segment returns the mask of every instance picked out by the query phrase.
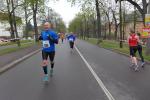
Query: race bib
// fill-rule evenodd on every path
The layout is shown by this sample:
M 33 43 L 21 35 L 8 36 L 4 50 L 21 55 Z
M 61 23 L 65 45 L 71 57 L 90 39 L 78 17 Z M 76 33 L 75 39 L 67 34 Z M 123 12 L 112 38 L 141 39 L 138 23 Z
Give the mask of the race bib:
M 73 42 L 74 41 L 73 38 L 68 38 L 70 39 L 68 40 Z
M 49 48 L 50 46 L 50 44 L 48 40 L 44 40 L 46 41 L 43 41 L 43 48 Z

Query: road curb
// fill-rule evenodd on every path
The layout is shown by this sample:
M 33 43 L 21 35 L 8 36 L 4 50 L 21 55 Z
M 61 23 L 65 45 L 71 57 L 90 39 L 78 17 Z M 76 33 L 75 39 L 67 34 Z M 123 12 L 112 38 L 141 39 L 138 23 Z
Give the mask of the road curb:
M 6 65 L 1 68 L 0 69 L 0 74 L 1 74 L 12 68 L 19 63 L 28 58 L 32 56 L 40 51 L 40 49 L 37 50 L 32 52 L 27 55 L 24 56 Z

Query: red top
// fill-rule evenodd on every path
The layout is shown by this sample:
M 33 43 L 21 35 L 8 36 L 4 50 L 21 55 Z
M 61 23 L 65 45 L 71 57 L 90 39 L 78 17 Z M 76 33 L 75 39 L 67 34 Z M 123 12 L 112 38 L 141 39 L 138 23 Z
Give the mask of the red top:
M 129 41 L 129 46 L 137 46 L 138 44 L 138 38 L 136 34 L 134 33 L 133 35 L 132 33 L 129 37 L 128 43 Z

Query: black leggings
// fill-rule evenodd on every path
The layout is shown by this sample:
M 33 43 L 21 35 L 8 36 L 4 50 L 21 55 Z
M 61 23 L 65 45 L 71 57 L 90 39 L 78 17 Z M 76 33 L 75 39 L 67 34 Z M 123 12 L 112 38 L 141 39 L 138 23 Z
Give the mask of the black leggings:
M 70 41 L 70 48 L 72 48 L 73 50 L 74 46 L 74 42 Z
M 50 61 L 53 62 L 54 62 L 55 52 L 48 52 L 42 51 L 42 58 L 43 60 L 47 60 L 49 56 Z
M 138 45 L 137 50 L 138 48 L 138 52 L 142 62 L 144 62 L 144 59 L 142 53 L 142 46 L 140 45 Z
M 62 41 L 63 44 L 64 39 L 61 39 Z

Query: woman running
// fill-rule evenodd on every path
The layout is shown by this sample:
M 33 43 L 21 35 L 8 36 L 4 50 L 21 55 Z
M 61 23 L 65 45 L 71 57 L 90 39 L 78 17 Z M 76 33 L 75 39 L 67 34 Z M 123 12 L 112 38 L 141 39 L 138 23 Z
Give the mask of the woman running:
M 138 38 L 137 34 L 134 34 L 136 33 L 132 30 L 130 30 L 130 35 L 128 37 L 128 41 L 130 53 L 131 63 L 132 61 L 132 67 L 135 66 L 135 71 L 138 71 L 139 65 L 138 67 L 138 62 L 136 56 L 137 48 L 139 41 L 139 36 Z

